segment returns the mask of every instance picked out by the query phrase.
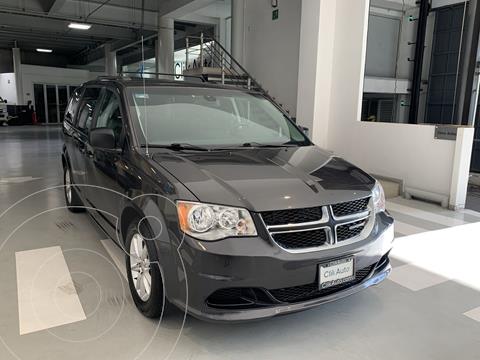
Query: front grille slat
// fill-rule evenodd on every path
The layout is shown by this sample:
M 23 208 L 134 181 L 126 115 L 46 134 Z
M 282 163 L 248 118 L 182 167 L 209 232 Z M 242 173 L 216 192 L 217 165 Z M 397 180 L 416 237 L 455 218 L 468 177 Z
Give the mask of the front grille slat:
M 365 228 L 368 221 L 365 214 L 369 209 L 368 205 L 371 197 L 367 197 L 346 202 L 317 207 L 263 212 L 260 214 L 273 240 L 281 247 L 288 250 L 301 250 L 306 251 L 326 245 L 355 238 L 361 234 Z M 333 218 L 330 222 L 328 218 L 333 214 Z M 287 230 L 291 230 L 282 232 L 278 229 Z M 344 224 L 348 219 L 350 223 Z M 322 225 L 324 228 L 319 229 Z M 300 230 L 292 231 L 296 229 Z
M 327 230 L 325 229 L 316 229 L 316 230 L 293 232 L 278 233 L 272 234 L 273 239 L 282 247 L 286 249 L 301 249 L 318 247 L 324 245 L 328 241 Z
M 324 289 L 320 289 L 317 281 L 313 283 L 304 285 L 279 289 L 269 290 L 269 293 L 277 300 L 281 302 L 292 303 L 304 301 L 326 296 L 345 289 L 360 283 L 365 280 L 375 267 L 375 265 L 373 265 L 356 271 L 354 280 L 341 284 Z
M 355 272 L 355 279 L 351 281 L 324 289 L 319 288 L 318 277 L 315 282 L 303 285 L 289 287 L 269 290 L 265 288 L 227 288 L 219 289 L 212 293 L 206 300 L 206 305 L 210 307 L 222 309 L 249 309 L 275 305 L 282 303 L 290 303 L 292 304 L 324 297 L 359 284 L 365 281 L 374 269 L 383 267 L 385 263 L 388 263 L 388 253 L 381 258 L 379 262 L 370 266 L 360 269 Z
M 284 210 L 264 212 L 261 214 L 264 221 L 267 226 L 272 226 L 292 224 L 304 223 L 316 221 L 322 219 L 323 213 L 322 207 L 315 207 L 313 208 L 308 208 L 288 210 Z
M 331 205 L 331 207 L 333 214 L 336 218 L 339 218 L 356 214 L 364 212 L 368 209 L 368 205 L 370 198 L 365 198 L 348 202 L 345 202 Z

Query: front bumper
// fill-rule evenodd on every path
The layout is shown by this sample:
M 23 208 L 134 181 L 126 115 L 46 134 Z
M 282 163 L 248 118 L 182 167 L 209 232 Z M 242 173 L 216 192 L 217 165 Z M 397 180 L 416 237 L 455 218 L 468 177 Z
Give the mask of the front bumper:
M 186 309 L 191 315 L 205 320 L 225 322 L 234 322 L 261 319 L 304 310 L 351 295 L 370 286 L 378 284 L 388 276 L 391 270 L 388 254 L 391 249 L 394 236 L 393 219 L 386 213 L 376 214 L 375 227 L 366 239 L 342 247 L 299 254 L 288 253 L 277 245 L 269 242 L 260 234 L 261 238 L 228 239 L 219 242 L 205 243 L 187 237 L 180 248 L 188 282 L 188 291 L 179 291 L 178 282 L 175 291 L 167 285 L 167 295 L 170 301 L 182 309 Z M 310 296 L 304 300 L 285 301 L 271 296 L 275 289 L 296 289 L 318 283 L 318 264 L 348 256 L 354 256 L 356 269 L 366 269 L 365 275 L 359 280 L 341 287 L 337 290 L 324 293 L 319 292 L 317 296 Z M 216 291 L 225 289 L 257 289 L 266 295 L 260 295 L 257 303 L 249 304 L 244 307 L 226 305 L 222 307 L 211 304 L 210 298 Z M 175 277 L 179 279 L 178 268 Z

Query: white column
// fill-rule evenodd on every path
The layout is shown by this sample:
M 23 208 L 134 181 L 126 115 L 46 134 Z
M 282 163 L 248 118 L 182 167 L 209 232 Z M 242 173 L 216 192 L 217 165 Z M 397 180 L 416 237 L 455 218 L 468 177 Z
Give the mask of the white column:
M 174 20 L 171 18 L 161 17 L 161 15 L 158 19 L 158 39 L 156 43 L 156 71 L 160 73 L 174 73 Z
M 12 48 L 13 60 L 15 78 L 16 94 L 17 98 L 16 101 L 17 105 L 24 105 L 23 88 L 23 81 L 21 61 L 21 56 L 20 49 L 15 47 L 16 48 Z
M 116 51 L 112 51 L 111 48 L 111 44 L 105 44 L 104 48 L 105 52 L 105 71 L 106 75 L 112 76 L 116 76 L 118 73 L 117 66 L 117 62 Z
M 226 22 L 224 18 L 219 18 L 218 23 L 217 27 L 216 25 L 216 30 L 215 35 L 221 45 L 225 47 L 226 41 Z
M 240 64 L 244 65 L 245 61 L 245 8 L 246 4 L 245 0 L 232 0 L 232 27 L 231 31 L 232 37 L 231 41 L 232 55 Z
M 297 123 L 308 128 L 310 136 L 317 145 L 328 148 L 328 137 L 329 121 L 331 121 L 331 98 L 332 76 L 334 53 L 336 6 L 336 1 L 326 0 L 302 0 L 299 67 L 297 102 Z
M 458 128 L 457 133 L 453 163 L 453 168 L 451 182 L 449 204 L 449 208 L 453 210 L 463 209 L 465 206 L 468 188 L 469 176 L 469 172 L 471 160 L 475 128 Z

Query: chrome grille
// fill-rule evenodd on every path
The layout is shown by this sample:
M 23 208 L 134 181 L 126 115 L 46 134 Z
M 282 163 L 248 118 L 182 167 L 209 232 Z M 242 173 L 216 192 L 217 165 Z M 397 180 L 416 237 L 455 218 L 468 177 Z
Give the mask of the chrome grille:
M 319 250 L 324 247 L 331 247 L 341 243 L 357 241 L 364 237 L 371 227 L 369 225 L 372 220 L 371 211 L 369 205 L 370 197 L 343 203 L 312 208 L 296 209 L 264 212 L 260 214 L 272 240 L 279 246 L 290 252 L 303 252 Z

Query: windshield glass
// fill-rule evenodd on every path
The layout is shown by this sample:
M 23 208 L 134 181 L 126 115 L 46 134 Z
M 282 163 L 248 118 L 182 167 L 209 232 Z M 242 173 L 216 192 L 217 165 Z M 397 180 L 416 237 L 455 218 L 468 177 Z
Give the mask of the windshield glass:
M 142 87 L 133 87 L 128 89 L 128 95 L 131 114 L 134 120 L 140 143 L 144 145 L 158 146 L 174 144 L 185 144 L 201 146 L 236 146 L 249 144 L 253 146 L 264 145 L 281 145 L 285 144 L 310 145 L 309 141 L 299 129 L 271 103 L 262 96 L 233 90 L 177 87 L 147 87 L 145 93 Z

